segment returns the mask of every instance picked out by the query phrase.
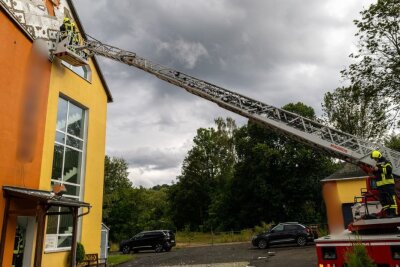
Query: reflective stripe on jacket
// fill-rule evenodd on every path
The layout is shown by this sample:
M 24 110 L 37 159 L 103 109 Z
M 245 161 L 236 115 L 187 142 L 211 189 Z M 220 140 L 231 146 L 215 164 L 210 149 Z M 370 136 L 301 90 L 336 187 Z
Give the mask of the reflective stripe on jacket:
M 376 177 L 377 177 L 377 187 L 390 184 L 394 184 L 394 177 L 392 173 L 392 167 L 390 163 L 391 162 L 383 162 L 378 164 L 377 165 L 378 169 Z

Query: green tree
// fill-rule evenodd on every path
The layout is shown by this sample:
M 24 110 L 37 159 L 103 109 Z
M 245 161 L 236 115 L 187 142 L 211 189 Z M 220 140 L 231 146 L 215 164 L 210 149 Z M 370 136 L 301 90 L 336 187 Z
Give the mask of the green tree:
M 106 155 L 105 162 L 105 177 L 103 203 L 103 222 L 110 227 L 110 240 L 116 242 L 120 241 L 129 237 L 136 232 L 140 230 L 137 224 L 139 206 L 141 202 L 139 193 L 132 189 L 132 184 L 128 177 L 128 164 L 123 158 L 111 158 Z
M 166 185 L 158 186 L 152 189 L 148 189 L 141 187 L 135 189 L 128 177 L 129 175 L 127 162 L 122 158 L 111 158 L 106 155 L 105 164 L 105 177 L 103 207 L 103 222 L 110 227 L 110 237 L 111 241 L 116 242 L 126 239 L 143 230 L 166 229 L 174 229 L 170 214 L 170 205 L 168 197 L 169 186 Z
M 231 226 L 235 228 L 252 227 L 263 221 L 272 221 L 299 220 L 303 222 L 312 222 L 321 221 L 323 209 L 321 191 L 319 180 L 334 171 L 335 165 L 329 158 L 312 149 L 297 142 L 276 134 L 270 130 L 250 122 L 237 131 L 235 136 L 238 159 L 231 188 L 232 209 Z M 287 110 L 307 117 L 315 120 L 315 114 L 312 108 L 301 103 L 291 104 L 282 107 Z
M 169 186 L 156 186 L 151 189 L 141 188 L 136 189 L 132 189 L 139 192 L 141 201 L 139 207 L 137 214 L 137 227 L 142 230 L 167 229 L 174 229 L 174 225 L 172 222 L 170 214 L 170 203 L 168 197 Z
M 236 157 L 234 149 L 233 133 L 236 128 L 235 122 L 229 118 L 225 120 L 219 118 L 215 120 L 216 128 L 201 128 L 197 130 L 197 134 L 193 140 L 194 145 L 184 160 L 181 174 L 178 178 L 178 182 L 171 188 L 170 194 L 170 198 L 173 209 L 173 219 L 177 227 L 181 229 L 188 225 L 192 230 L 201 227 L 208 227 L 209 219 L 215 219 L 209 212 L 210 207 L 215 212 L 221 209 L 221 201 L 213 202 L 220 198 L 225 186 L 231 178 Z
M 103 219 L 107 220 L 112 209 L 114 205 L 114 202 L 120 199 L 119 192 L 124 189 L 132 187 L 132 183 L 129 179 L 128 165 L 124 159 L 120 158 L 111 158 L 107 155 L 105 158 L 105 170 L 103 202 Z
M 366 247 L 361 243 L 363 242 L 355 242 L 351 248 L 349 248 L 345 255 L 345 261 L 348 267 L 375 267 L 377 266 L 372 260 L 369 256 Z
M 324 101 L 322 105 L 324 113 L 325 120 L 336 128 L 342 131 L 362 138 L 369 139 L 379 138 L 383 137 L 387 130 L 389 123 L 388 117 L 386 112 L 388 108 L 388 103 L 377 100 L 374 96 L 363 94 L 359 86 L 351 86 L 334 89 L 334 92 L 327 92 L 324 97 Z
M 394 134 L 386 138 L 385 142 L 385 146 L 392 149 L 399 151 L 400 151 L 400 135 L 396 135 Z
M 384 103 L 389 99 L 396 110 L 400 110 L 400 91 L 398 90 L 400 83 L 400 1 L 396 0 L 379 0 L 361 13 L 361 19 L 353 21 L 359 30 L 356 35 L 359 39 L 359 49 L 357 53 L 349 56 L 356 61 L 342 72 L 343 77 L 349 79 L 352 85 L 359 88 L 361 94 L 369 98 L 375 98 L 375 101 Z M 392 120 L 396 118 L 396 113 L 392 112 Z

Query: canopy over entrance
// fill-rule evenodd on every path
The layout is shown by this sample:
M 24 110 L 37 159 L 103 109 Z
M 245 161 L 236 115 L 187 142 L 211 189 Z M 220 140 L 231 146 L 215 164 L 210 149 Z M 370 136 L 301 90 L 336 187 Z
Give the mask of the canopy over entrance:
M 77 227 L 78 218 L 89 213 L 91 207 L 89 203 L 83 202 L 65 197 L 59 196 L 50 191 L 32 189 L 9 186 L 3 186 L 3 195 L 6 199 L 4 213 L 0 245 L 0 266 L 2 266 L 4 256 L 5 244 L 7 230 L 8 220 L 10 216 L 35 216 L 37 222 L 36 241 L 34 261 L 34 266 L 37 267 L 41 266 L 44 242 L 46 215 L 58 215 L 71 214 L 73 219 L 72 239 L 71 250 L 71 259 L 70 266 L 73 267 L 76 265 L 75 261 L 76 257 Z M 56 212 L 48 210 L 52 207 L 61 207 L 68 208 L 69 211 Z M 87 211 L 79 215 L 78 214 L 79 208 L 86 208 Z

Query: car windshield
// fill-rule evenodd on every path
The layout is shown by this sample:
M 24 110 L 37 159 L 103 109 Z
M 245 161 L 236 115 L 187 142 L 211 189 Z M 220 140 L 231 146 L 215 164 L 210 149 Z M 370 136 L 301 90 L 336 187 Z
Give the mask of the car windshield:
M 276 231 L 275 232 L 279 231 L 283 231 L 284 225 L 280 224 L 278 225 L 273 228 L 272 227 L 272 231 Z
M 136 234 L 133 238 L 137 238 L 142 236 L 143 234 L 144 233 L 140 233 Z

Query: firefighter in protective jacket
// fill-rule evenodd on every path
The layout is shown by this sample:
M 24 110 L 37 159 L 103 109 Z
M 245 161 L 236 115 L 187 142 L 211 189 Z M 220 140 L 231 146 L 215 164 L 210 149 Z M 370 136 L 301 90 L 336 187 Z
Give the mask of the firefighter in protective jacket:
M 390 162 L 383 157 L 380 151 L 375 150 L 371 152 L 371 158 L 376 161 L 376 165 L 374 168 L 374 174 L 376 178 L 376 182 L 380 197 L 380 201 L 382 205 L 382 210 L 385 211 L 386 215 L 393 216 L 397 216 L 398 213 L 397 208 L 397 204 L 395 190 L 395 184 L 394 177 L 392 173 L 392 166 Z
M 68 35 L 73 33 L 73 25 L 71 19 L 67 17 L 65 17 L 63 21 L 63 23 L 60 28 L 61 35 L 61 39 L 65 39 Z

